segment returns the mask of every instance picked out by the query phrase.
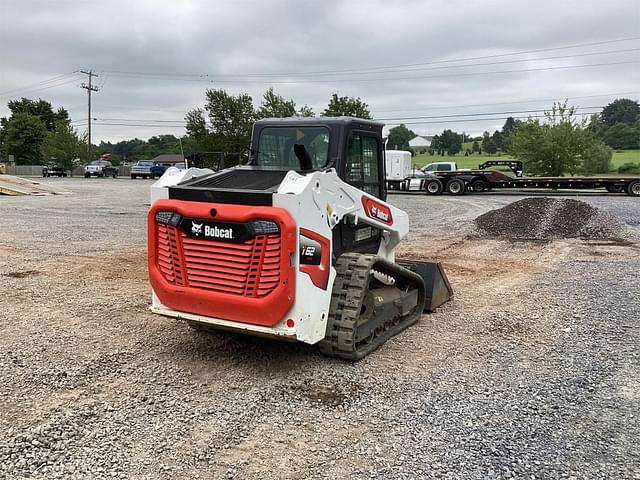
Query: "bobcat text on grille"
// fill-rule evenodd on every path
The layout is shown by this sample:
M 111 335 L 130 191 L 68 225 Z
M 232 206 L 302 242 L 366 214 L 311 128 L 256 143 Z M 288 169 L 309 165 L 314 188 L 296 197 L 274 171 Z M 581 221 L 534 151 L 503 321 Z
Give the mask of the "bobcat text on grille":
M 233 232 L 232 228 L 220 228 L 216 226 L 211 227 L 206 225 L 204 227 L 204 235 L 208 237 L 231 239 L 233 238 Z

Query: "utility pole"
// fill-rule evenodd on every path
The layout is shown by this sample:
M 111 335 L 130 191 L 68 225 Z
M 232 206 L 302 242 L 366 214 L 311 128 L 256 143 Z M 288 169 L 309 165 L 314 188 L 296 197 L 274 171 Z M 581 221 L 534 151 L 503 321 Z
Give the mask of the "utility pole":
M 99 91 L 99 87 L 92 86 L 92 78 L 98 76 L 97 74 L 93 74 L 91 69 L 88 71 L 81 71 L 79 72 L 88 75 L 88 83 L 82 83 L 80 88 L 86 89 L 88 94 L 88 146 L 87 144 L 88 152 L 88 161 L 91 161 L 91 119 L 92 121 L 91 112 L 91 95 L 94 90 L 95 92 Z

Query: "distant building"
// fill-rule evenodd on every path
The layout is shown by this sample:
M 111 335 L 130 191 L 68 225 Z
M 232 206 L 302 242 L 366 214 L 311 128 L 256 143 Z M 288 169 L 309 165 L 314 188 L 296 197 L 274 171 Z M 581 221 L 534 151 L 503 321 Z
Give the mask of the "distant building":
M 409 146 L 413 148 L 428 147 L 430 147 L 433 136 L 429 135 L 428 136 L 422 135 L 417 135 L 417 136 L 410 140 L 409 142 Z

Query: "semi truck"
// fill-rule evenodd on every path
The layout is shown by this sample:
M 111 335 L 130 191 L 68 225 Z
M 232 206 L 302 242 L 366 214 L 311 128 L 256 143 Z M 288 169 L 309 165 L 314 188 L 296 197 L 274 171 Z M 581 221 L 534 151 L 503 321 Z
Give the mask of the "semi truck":
M 385 157 L 386 177 L 387 189 L 392 190 L 400 190 L 404 181 L 412 175 L 412 155 L 410 151 L 396 150 L 385 150 Z
M 484 162 L 476 169 L 459 169 L 455 162 L 433 162 L 408 176 L 400 185 L 399 191 L 422 191 L 429 195 L 438 195 L 444 193 L 455 195 L 460 195 L 468 193 L 479 193 L 497 189 L 517 189 L 521 190 L 530 189 L 555 190 L 603 190 L 609 193 L 625 193 L 630 196 L 640 197 L 640 177 L 634 176 L 608 176 L 590 177 L 586 176 L 548 177 L 527 177 L 523 175 L 523 163 L 518 160 L 497 160 Z M 501 171 L 491 170 L 490 167 L 507 167 L 513 174 L 509 175 Z

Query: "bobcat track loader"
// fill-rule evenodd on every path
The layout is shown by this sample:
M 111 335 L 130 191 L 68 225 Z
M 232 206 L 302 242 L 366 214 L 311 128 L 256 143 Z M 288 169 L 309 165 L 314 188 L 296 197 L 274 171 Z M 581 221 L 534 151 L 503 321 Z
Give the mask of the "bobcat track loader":
M 431 311 L 452 297 L 452 289 L 439 263 L 396 261 L 393 251 L 409 230 L 408 214 L 386 202 L 385 167 L 381 123 L 345 117 L 262 119 L 254 124 L 249 164 L 216 172 L 198 169 L 183 170 L 171 169 L 152 187 L 148 226 L 148 267 L 153 293 L 151 310 L 157 314 L 183 319 L 194 326 L 212 327 L 317 344 L 324 354 L 351 360 L 360 359 L 419 319 L 423 311 Z

